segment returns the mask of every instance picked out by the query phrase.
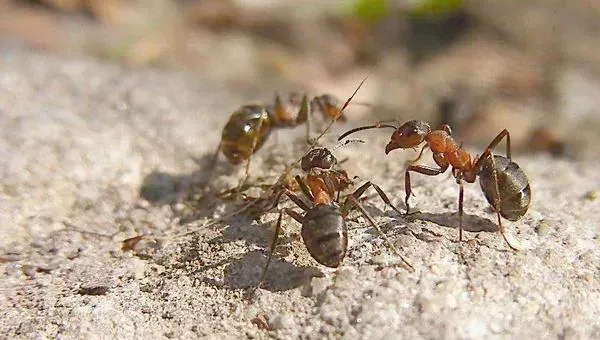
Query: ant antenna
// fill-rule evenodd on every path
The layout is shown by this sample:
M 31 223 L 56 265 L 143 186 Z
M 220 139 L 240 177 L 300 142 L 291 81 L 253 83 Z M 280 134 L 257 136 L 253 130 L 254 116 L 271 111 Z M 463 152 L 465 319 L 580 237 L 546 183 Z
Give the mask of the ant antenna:
M 309 149 L 311 149 L 317 144 L 318 140 L 326 134 L 329 130 L 333 124 L 335 122 L 341 117 L 343 112 L 350 103 L 359 90 L 370 75 L 371 75 L 372 71 L 360 82 L 360 83 L 353 93 L 346 101 L 342 107 L 339 111 L 326 127 L 310 144 Z
M 391 128 L 396 130 L 398 128 L 395 126 L 387 124 L 378 123 L 374 125 L 365 126 L 352 129 L 342 134 L 338 139 L 338 141 L 342 140 L 344 138 L 349 135 L 359 131 L 376 128 Z
M 330 149 L 330 151 L 334 151 L 339 148 L 345 146 L 349 144 L 361 143 L 365 143 L 365 141 L 360 139 L 347 139 L 349 140 L 342 141 L 338 143 Z
M 322 132 L 314 139 L 311 142 L 306 150 L 309 150 L 315 147 L 320 139 L 328 132 L 333 124 L 341 117 L 343 112 L 350 103 L 359 90 L 367 79 L 372 73 L 372 71 L 370 71 L 365 78 L 362 79 L 362 80 L 351 96 L 348 98 L 342 107 L 332 119 Z M 300 164 L 303 157 L 301 157 L 293 163 L 286 167 L 286 169 L 280 176 L 277 182 L 279 182 L 283 178 L 285 178 L 294 167 L 296 165 Z

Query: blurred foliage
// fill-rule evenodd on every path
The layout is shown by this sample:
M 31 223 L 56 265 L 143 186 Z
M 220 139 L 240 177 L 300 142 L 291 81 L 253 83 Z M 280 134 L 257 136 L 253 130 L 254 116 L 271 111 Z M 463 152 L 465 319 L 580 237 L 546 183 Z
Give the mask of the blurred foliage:
M 414 0 L 414 3 L 411 9 L 411 14 L 417 16 L 430 16 L 443 15 L 453 13 L 458 11 L 462 9 L 464 5 L 464 0 Z
M 412 15 L 417 17 L 432 16 L 451 14 L 461 10 L 464 6 L 464 0 L 407 0 L 407 5 L 405 9 Z M 353 16 L 367 23 L 375 23 L 391 13 L 391 6 L 389 6 L 389 0 L 355 0 L 350 3 L 351 12 Z
M 386 16 L 389 12 L 386 2 L 386 0 L 356 0 L 352 5 L 352 12 L 353 16 L 365 22 L 371 23 L 376 22 Z

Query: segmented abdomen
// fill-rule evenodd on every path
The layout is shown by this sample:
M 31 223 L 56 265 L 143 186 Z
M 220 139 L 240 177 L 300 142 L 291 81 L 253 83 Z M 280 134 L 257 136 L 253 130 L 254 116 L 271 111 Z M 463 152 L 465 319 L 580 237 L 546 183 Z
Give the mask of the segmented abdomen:
M 494 162 L 490 156 L 483 162 L 480 174 L 480 186 L 489 204 L 494 208 L 496 199 L 499 197 L 500 201 L 499 208 L 501 216 L 510 221 L 515 221 L 519 219 L 527 212 L 531 197 L 531 192 L 529 183 L 525 174 L 519 165 L 505 157 L 494 154 Z M 499 195 L 496 190 L 494 170 L 498 181 Z
M 233 164 L 237 164 L 247 159 L 263 145 L 267 138 L 271 130 L 271 119 L 268 113 L 264 107 L 257 105 L 247 105 L 240 108 L 232 114 L 222 132 L 221 141 L 221 151 L 228 159 Z
M 311 209 L 305 214 L 301 232 L 302 237 L 309 252 L 314 259 L 321 264 L 330 267 L 338 267 L 346 255 L 348 241 L 346 224 L 341 214 L 339 206 L 335 204 L 329 205 L 317 205 Z

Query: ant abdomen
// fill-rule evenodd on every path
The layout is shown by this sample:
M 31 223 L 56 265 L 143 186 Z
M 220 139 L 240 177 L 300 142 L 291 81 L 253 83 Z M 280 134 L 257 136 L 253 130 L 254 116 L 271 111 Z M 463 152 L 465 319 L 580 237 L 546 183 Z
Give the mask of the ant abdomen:
M 308 251 L 317 262 L 325 266 L 334 268 L 339 266 L 346 254 L 348 241 L 347 228 L 339 206 L 336 204 L 320 204 L 313 207 L 307 211 L 304 217 L 302 225 L 301 234 Z
M 258 105 L 245 105 L 240 108 L 231 115 L 229 120 L 223 130 L 221 141 L 221 151 L 232 164 L 238 164 L 243 161 L 248 159 L 254 152 L 260 148 L 267 138 L 271 130 L 271 118 L 265 107 Z
M 494 208 L 496 199 L 500 197 L 499 208 L 500 215 L 506 219 L 512 221 L 517 221 L 527 212 L 531 197 L 531 192 L 529 183 L 524 171 L 520 168 L 518 164 L 507 158 L 499 155 L 494 155 L 493 162 L 491 157 L 487 157 L 483 162 L 479 175 L 481 188 L 489 204 Z M 497 178 L 497 185 L 494 177 L 494 168 Z M 499 196 L 498 193 L 496 187 L 499 191 Z

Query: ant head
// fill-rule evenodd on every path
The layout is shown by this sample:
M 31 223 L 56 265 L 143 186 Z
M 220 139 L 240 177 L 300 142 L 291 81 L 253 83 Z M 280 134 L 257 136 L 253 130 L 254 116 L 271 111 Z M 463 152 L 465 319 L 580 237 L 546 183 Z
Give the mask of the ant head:
M 337 159 L 333 155 L 327 148 L 313 148 L 304 155 L 301 160 L 301 167 L 303 171 L 308 171 L 314 168 L 318 168 L 327 170 L 332 168 L 337 163 Z
M 427 122 L 418 120 L 411 120 L 402 125 L 392 134 L 390 142 L 386 145 L 385 152 L 387 154 L 391 151 L 398 148 L 403 149 L 412 148 L 417 146 L 423 142 L 428 134 L 431 132 L 431 127 Z

